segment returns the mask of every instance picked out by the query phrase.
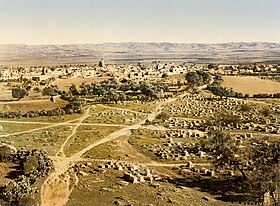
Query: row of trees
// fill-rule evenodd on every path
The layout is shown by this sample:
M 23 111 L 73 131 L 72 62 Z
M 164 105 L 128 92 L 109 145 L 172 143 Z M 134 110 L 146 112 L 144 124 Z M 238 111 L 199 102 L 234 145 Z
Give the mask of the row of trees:
M 152 82 L 144 81 L 139 83 L 131 81 L 117 82 L 113 80 L 109 81 L 110 80 L 105 80 L 105 81 L 98 83 L 85 84 L 85 83 L 80 86 L 80 90 L 79 92 L 75 85 L 73 85 L 68 89 L 72 95 L 83 95 L 85 96 L 94 95 L 102 99 L 102 101 L 108 102 L 112 101 L 116 102 L 130 99 L 132 95 L 137 95 L 140 93 L 146 98 L 151 100 L 160 98 L 163 93 L 169 90 L 169 88 L 167 84 L 161 81 L 156 82 Z
M 221 98 L 225 97 L 225 98 L 229 97 L 242 98 L 249 98 L 249 94 L 244 94 L 239 92 L 235 92 L 231 89 L 233 88 L 227 88 L 211 84 L 207 86 L 207 90 L 211 91 L 213 94 L 219 96 Z
M 255 94 L 254 93 L 253 98 L 280 98 L 280 93 L 277 93 L 273 94 Z
M 34 111 L 30 111 L 26 113 L 18 112 L 0 112 L 0 118 L 19 118 L 26 117 L 30 118 L 42 116 L 61 116 L 61 115 L 77 113 L 79 114 L 83 112 L 83 105 L 81 101 L 74 101 L 72 102 L 71 102 L 64 107 L 62 108 L 57 108 L 49 110 Z

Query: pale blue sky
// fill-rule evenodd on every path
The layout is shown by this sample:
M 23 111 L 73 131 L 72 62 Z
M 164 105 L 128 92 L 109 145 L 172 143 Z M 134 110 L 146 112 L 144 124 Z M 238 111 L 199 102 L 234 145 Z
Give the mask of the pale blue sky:
M 194 43 L 245 42 L 256 41 L 280 42 L 280 0 L 0 0 L 0 44 L 13 43 L 40 44 L 96 43 L 109 42 L 175 42 Z

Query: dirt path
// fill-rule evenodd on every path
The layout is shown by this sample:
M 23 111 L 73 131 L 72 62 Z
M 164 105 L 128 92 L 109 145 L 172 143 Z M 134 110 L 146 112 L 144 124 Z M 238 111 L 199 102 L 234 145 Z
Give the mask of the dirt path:
M 66 145 L 70 138 L 74 136 L 75 135 L 77 130 L 85 119 L 87 119 L 90 115 L 90 110 L 96 107 L 94 106 L 93 106 L 86 108 L 86 109 L 83 115 L 83 116 L 80 117 L 78 122 L 77 124 L 72 131 L 72 132 L 66 139 L 61 146 L 61 147 L 57 153 L 56 156 L 59 156 L 60 154 L 64 157 L 65 157 L 64 150 L 65 145 Z
M 127 126 L 119 130 L 112 133 L 104 138 L 94 142 L 90 145 L 78 152 L 74 154 L 70 157 L 66 157 L 63 153 L 63 149 L 68 140 L 74 135 L 76 130 L 81 124 L 77 124 L 71 135 L 67 137 L 66 141 L 62 144 L 61 148 L 58 153 L 60 153 L 64 156 L 58 156 L 52 157 L 54 163 L 55 171 L 47 178 L 42 186 L 41 191 L 41 206 L 62 206 L 66 204 L 68 200 L 73 188 L 69 188 L 70 182 L 70 178 L 68 178 L 70 173 L 69 168 L 81 159 L 81 158 L 86 152 L 99 145 L 113 140 L 118 138 L 122 136 L 130 135 L 132 129 L 139 129 L 147 121 L 145 120 L 153 121 L 156 117 L 162 110 L 164 105 L 168 104 L 176 100 L 178 98 L 172 98 L 165 101 L 159 102 L 155 111 L 149 114 L 148 117 L 132 126 Z M 89 109 L 87 109 L 84 115 L 79 119 L 79 123 L 80 123 L 89 116 Z
M 98 123 L 65 123 L 64 121 L 63 126 L 76 126 L 78 124 L 81 126 L 109 126 L 124 127 L 127 125 L 115 124 Z M 41 122 L 25 121 L 16 121 L 4 120 L 0 120 L 0 123 L 18 124 L 26 124 L 43 125 L 51 125 L 58 126 L 53 124 L 55 123 L 47 122 Z M 74 119 L 76 120 L 72 120 L 72 121 L 76 121 L 79 119 Z

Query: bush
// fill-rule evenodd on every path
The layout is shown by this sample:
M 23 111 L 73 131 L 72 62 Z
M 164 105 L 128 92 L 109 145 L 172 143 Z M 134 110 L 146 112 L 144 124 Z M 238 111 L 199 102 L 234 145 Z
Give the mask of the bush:
M 165 112 L 162 112 L 156 116 L 156 119 L 165 120 L 169 119 L 170 115 L 169 114 Z
M 16 152 L 16 149 L 9 145 L 0 145 L 0 162 L 9 161 Z
M 27 91 L 25 89 L 21 88 L 14 88 L 16 89 L 12 89 L 12 97 L 15 98 L 20 99 L 28 95 Z

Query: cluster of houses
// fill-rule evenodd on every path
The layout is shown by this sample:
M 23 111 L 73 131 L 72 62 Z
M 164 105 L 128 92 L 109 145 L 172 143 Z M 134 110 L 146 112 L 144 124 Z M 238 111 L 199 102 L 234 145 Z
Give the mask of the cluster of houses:
M 90 66 L 91 65 L 77 65 L 73 66 L 71 65 L 52 66 L 50 67 L 46 66 L 30 67 L 9 67 L 11 68 L 4 67 L 0 69 L 0 81 L 4 81 L 21 79 L 32 79 L 32 77 L 36 77 L 42 80 L 47 79 L 52 77 L 57 78 L 80 78 L 99 77 L 103 75 L 108 75 L 117 78 L 124 78 L 138 80 L 153 78 L 161 78 L 164 74 L 168 75 L 183 74 L 193 71 L 200 70 L 208 72 L 211 74 L 234 75 L 240 75 L 264 73 L 280 73 L 280 65 L 262 65 L 264 64 L 256 65 L 221 65 L 223 64 L 215 65 L 196 65 L 184 63 L 180 65 L 176 65 L 173 63 L 167 63 L 155 62 L 145 65 L 132 65 L 128 64 L 118 65 L 105 65 L 103 58 L 102 60 L 102 64 Z
M 222 65 L 217 65 L 211 68 L 208 68 L 209 73 L 212 74 L 231 75 L 252 75 L 262 73 L 271 73 L 271 74 L 280 72 L 280 66 L 278 65 L 266 65 L 262 64 L 256 65 L 258 64 L 248 65 L 224 65 L 220 64 Z
M 22 79 L 35 80 L 39 81 L 44 80 L 51 78 L 83 78 L 92 77 L 96 74 L 96 70 L 94 67 L 86 66 L 73 66 L 69 67 L 57 67 L 53 69 L 54 68 L 42 67 L 30 67 L 8 68 L 4 68 L 0 70 L 0 81 L 5 81 Z

